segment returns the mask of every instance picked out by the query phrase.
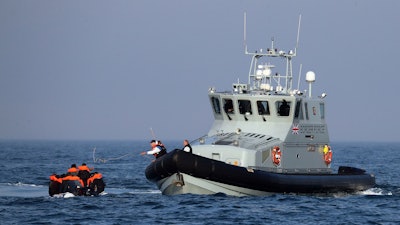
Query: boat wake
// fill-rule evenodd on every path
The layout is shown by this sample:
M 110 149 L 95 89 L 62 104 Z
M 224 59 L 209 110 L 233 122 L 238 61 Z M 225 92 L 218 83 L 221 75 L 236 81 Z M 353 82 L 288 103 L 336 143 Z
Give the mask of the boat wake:
M 367 190 L 359 192 L 360 195 L 377 196 L 390 196 L 394 194 L 391 191 L 385 190 L 381 188 L 375 187 L 377 188 L 371 188 Z
M 356 192 L 355 195 L 362 196 L 392 196 L 393 194 L 393 192 L 388 189 L 379 187 L 375 187 L 362 191 Z M 339 192 L 341 193 L 337 193 L 333 194 L 333 197 L 337 197 L 337 198 L 349 196 L 353 195 L 355 194 L 344 192 Z

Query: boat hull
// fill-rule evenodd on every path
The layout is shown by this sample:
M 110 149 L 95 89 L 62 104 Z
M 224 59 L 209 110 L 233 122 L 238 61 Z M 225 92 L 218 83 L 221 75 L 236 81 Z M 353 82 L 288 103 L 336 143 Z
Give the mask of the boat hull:
M 61 184 L 60 182 L 51 180 L 49 183 L 49 196 L 58 196 L 60 195 L 66 197 L 64 196 L 70 197 L 70 195 L 77 196 L 97 196 L 104 192 L 105 186 L 103 179 L 96 179 L 87 187 L 82 187 L 80 183 L 77 181 L 71 180 L 73 181 L 63 181 Z
M 254 195 L 258 196 L 273 193 L 325 193 L 348 192 L 354 192 L 366 190 L 375 186 L 375 177 L 360 169 L 348 167 L 340 167 L 338 173 L 334 174 L 289 174 L 270 172 L 262 170 L 250 169 L 238 166 L 231 165 L 226 163 L 178 150 L 174 150 L 166 155 L 154 161 L 147 167 L 145 172 L 147 179 L 157 184 L 158 188 L 166 195 L 187 194 L 208 194 L 223 193 L 229 195 L 239 196 Z

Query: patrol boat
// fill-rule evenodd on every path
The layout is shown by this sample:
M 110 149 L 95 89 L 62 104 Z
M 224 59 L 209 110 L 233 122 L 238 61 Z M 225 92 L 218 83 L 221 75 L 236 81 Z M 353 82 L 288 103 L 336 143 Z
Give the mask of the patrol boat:
M 148 180 L 154 182 L 164 195 L 191 194 L 211 194 L 222 193 L 235 196 L 261 196 L 273 193 L 334 193 L 341 192 L 352 193 L 369 189 L 375 186 L 375 177 L 362 169 L 339 165 L 337 173 L 331 168 L 332 151 L 329 146 L 329 138 L 326 117 L 325 93 L 315 98 L 312 94 L 312 84 L 315 80 L 315 73 L 311 71 L 306 73 L 305 79 L 308 84 L 308 90 L 302 91 L 293 87 L 292 61 L 297 54 L 297 43 L 294 50 L 284 51 L 275 47 L 273 38 L 270 48 L 249 53 L 245 43 L 245 54 L 251 56 L 251 60 L 247 83 L 234 83 L 230 92 L 219 92 L 214 88 L 209 89 L 208 95 L 215 121 L 207 134 L 191 142 L 192 154 L 177 149 L 153 161 L 146 169 L 145 174 Z M 286 66 L 284 75 L 277 71 L 272 63 L 275 60 L 285 61 Z

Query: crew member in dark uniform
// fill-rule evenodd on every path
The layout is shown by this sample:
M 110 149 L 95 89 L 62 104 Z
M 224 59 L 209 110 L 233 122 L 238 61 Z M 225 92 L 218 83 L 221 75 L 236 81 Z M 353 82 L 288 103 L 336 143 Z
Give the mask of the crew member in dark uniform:
M 157 145 L 161 150 L 158 154 L 157 152 L 156 158 L 158 158 L 166 154 L 167 154 L 167 150 L 163 143 L 159 140 L 157 141 Z
M 182 150 L 187 152 L 192 153 L 192 149 L 191 145 L 190 145 L 188 140 L 186 138 L 183 142 L 184 147 L 183 148 Z
M 280 107 L 279 108 L 279 115 L 282 116 L 289 116 L 290 108 L 290 107 L 286 101 L 285 99 L 284 99 Z

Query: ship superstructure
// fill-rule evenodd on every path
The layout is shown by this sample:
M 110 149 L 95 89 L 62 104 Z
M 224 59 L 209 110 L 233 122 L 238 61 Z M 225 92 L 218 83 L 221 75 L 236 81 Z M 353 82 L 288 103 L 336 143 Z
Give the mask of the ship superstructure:
M 196 153 L 205 157 L 218 158 L 222 161 L 248 167 L 260 168 L 279 172 L 302 173 L 331 173 L 330 165 L 324 161 L 324 147 L 329 144 L 329 138 L 327 126 L 325 119 L 325 92 L 318 97 L 312 97 L 311 86 L 315 79 L 315 73 L 311 71 L 306 73 L 306 80 L 309 84 L 309 90 L 303 91 L 293 88 L 293 71 L 292 61 L 297 54 L 297 47 L 293 50 L 286 51 L 276 48 L 272 39 L 270 48 L 257 50 L 253 53 L 249 53 L 246 46 L 245 54 L 251 56 L 251 61 L 247 83 L 233 83 L 231 92 L 217 92 L 214 88 L 210 88 L 208 94 L 214 117 L 214 122 L 208 134 L 193 142 L 196 147 Z M 279 147 L 281 154 L 280 164 L 273 163 L 271 159 L 271 152 L 274 147 Z M 285 60 L 286 68 L 283 74 L 274 68 L 273 60 Z M 236 153 L 238 157 L 232 157 L 232 153 Z M 244 151 L 248 156 L 242 157 Z

